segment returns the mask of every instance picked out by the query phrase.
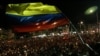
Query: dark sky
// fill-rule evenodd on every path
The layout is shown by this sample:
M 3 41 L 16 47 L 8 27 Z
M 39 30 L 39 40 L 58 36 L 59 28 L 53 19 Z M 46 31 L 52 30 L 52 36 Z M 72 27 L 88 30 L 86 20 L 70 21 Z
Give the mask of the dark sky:
M 81 20 L 84 20 L 88 23 L 90 23 L 97 20 L 95 20 L 96 16 L 95 13 L 91 15 L 85 15 L 84 12 L 90 7 L 94 6 L 98 6 L 98 9 L 100 6 L 100 1 L 98 0 L 82 0 L 78 1 L 78 0 L 73 1 L 69 0 L 65 1 L 66 0 L 62 0 L 57 2 L 55 1 L 51 1 L 47 3 L 49 3 L 57 6 L 69 19 L 74 23 L 76 23 Z M 99 9 L 98 10 L 99 13 Z
M 96 18 L 95 14 L 89 15 L 88 16 L 83 13 L 87 10 L 86 9 L 92 6 L 96 6 L 94 5 L 98 6 L 98 8 L 100 7 L 100 1 L 98 0 L 74 0 L 76 1 L 72 0 L 74 1 L 70 0 L 45 0 L 47 1 L 41 0 L 39 1 L 35 0 L 37 1 L 33 0 L 35 1 L 29 0 L 25 1 L 21 0 L 14 0 L 16 1 L 12 0 L 8 0 L 6 1 L 2 0 L 1 4 L 0 8 L 1 7 L 0 11 L 0 15 L 2 15 L 3 12 L 4 14 L 5 9 L 2 8 L 5 8 L 5 4 L 10 3 L 16 3 L 29 2 L 43 2 L 43 3 L 57 6 L 69 19 L 75 24 L 77 24 L 78 21 L 83 20 L 87 22 L 91 22 L 97 20 L 94 18 Z M 4 18 L 2 18 L 3 16 L 0 16 L 0 22 L 1 20 L 2 19 L 4 20 Z M 100 9 L 99 9 L 98 9 L 98 13 L 100 10 Z M 90 18 L 91 18 L 91 19 L 90 20 Z M 2 22 L 3 22 L 3 21 L 2 20 Z

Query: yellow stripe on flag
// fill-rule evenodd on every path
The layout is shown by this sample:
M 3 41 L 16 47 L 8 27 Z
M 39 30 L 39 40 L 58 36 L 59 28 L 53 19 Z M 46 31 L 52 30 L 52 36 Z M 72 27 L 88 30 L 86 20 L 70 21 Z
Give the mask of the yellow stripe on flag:
M 28 16 L 42 14 L 55 14 L 60 12 L 56 9 L 56 7 L 52 5 L 46 5 L 42 3 L 38 2 L 40 3 L 25 3 L 21 4 L 23 3 L 19 4 L 9 4 L 9 5 L 6 12 L 7 14 L 11 14 L 24 16 Z

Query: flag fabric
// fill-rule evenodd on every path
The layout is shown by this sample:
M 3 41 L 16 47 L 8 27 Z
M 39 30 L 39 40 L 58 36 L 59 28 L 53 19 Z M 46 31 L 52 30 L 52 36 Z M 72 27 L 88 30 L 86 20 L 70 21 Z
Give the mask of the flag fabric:
M 8 14 L 12 14 L 24 16 L 29 16 L 33 15 L 46 14 L 53 14 L 61 12 L 57 10 L 55 6 L 51 5 L 44 4 L 44 6 L 42 3 L 38 2 L 39 3 L 28 3 L 14 4 L 8 4 L 7 10 L 6 13 Z
M 62 25 L 68 24 L 68 21 L 66 20 L 66 18 L 60 18 L 59 20 L 54 20 L 52 22 L 46 22 L 47 21 L 39 22 L 39 23 L 28 24 L 28 25 L 18 25 L 18 26 L 14 26 L 14 30 L 15 32 L 32 32 L 32 31 L 47 30 L 47 29 L 52 29 Z M 66 21 L 67 21 L 67 22 Z
M 15 5 L 12 4 L 8 5 L 6 13 L 7 18 L 9 22 L 12 26 L 13 30 L 16 32 L 32 32 L 41 30 L 45 30 L 55 28 L 62 25 L 68 24 L 68 18 L 67 17 L 62 14 L 64 13 L 62 13 L 58 10 L 57 10 L 55 6 L 51 5 L 47 5 L 46 3 L 46 5 L 42 3 L 25 3 L 27 4 L 23 3 L 25 4 L 13 4 Z M 24 7 L 21 7 L 22 6 Z M 19 9 L 21 10 L 18 10 Z
M 65 17 L 60 13 L 56 13 L 58 14 L 45 14 L 32 16 L 22 16 L 9 14 L 6 14 L 6 17 L 9 18 L 9 21 L 11 20 L 12 22 L 8 22 L 13 25 L 13 24 L 16 25 L 22 25 L 26 24 L 35 23 L 43 21 L 50 21 L 54 20 Z

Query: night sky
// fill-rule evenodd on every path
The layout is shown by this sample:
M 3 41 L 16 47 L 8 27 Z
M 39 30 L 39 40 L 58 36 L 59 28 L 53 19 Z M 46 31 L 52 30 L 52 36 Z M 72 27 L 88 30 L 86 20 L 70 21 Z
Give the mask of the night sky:
M 51 0 L 43 1 L 45 0 L 36 1 L 38 0 L 34 1 L 36 0 L 33 1 L 29 0 L 25 1 L 21 0 L 23 1 L 19 0 L 14 0 L 16 1 L 12 0 L 8 0 L 6 1 L 2 0 L 2 2 L 0 1 L 1 2 L 0 5 L 1 5 L 0 8 L 0 16 L 1 14 L 0 19 L 0 25 L 3 25 L 2 21 L 3 23 L 5 20 L 4 21 L 5 17 L 4 19 L 5 15 L 5 9 L 7 4 L 10 3 L 17 3 L 30 2 L 43 2 L 45 4 L 55 5 L 57 7 L 73 22 L 73 24 L 77 24 L 80 20 L 86 21 L 84 22 L 89 23 L 96 22 L 96 17 L 95 13 L 90 15 L 85 15 L 84 13 L 86 10 L 87 9 L 92 6 L 98 6 L 98 16 L 100 13 L 99 14 L 100 10 L 99 8 L 100 6 L 100 1 L 98 0 L 74 0 L 76 1 L 72 0 L 74 1 L 70 0 L 65 0 L 67 1 L 63 0 Z

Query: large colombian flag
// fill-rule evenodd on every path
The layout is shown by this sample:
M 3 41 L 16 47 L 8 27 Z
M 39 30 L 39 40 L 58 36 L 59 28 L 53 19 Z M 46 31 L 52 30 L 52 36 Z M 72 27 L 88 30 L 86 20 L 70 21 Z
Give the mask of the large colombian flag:
M 14 4 L 8 4 L 6 12 L 6 15 L 8 19 L 10 22 L 9 23 L 13 25 L 13 30 L 16 32 L 32 32 L 42 30 L 50 29 L 55 28 L 62 25 L 68 24 L 68 20 L 67 17 L 64 16 L 63 13 L 60 12 L 55 6 L 51 5 L 44 4 L 40 2 L 35 2 L 37 3 L 28 3 Z

